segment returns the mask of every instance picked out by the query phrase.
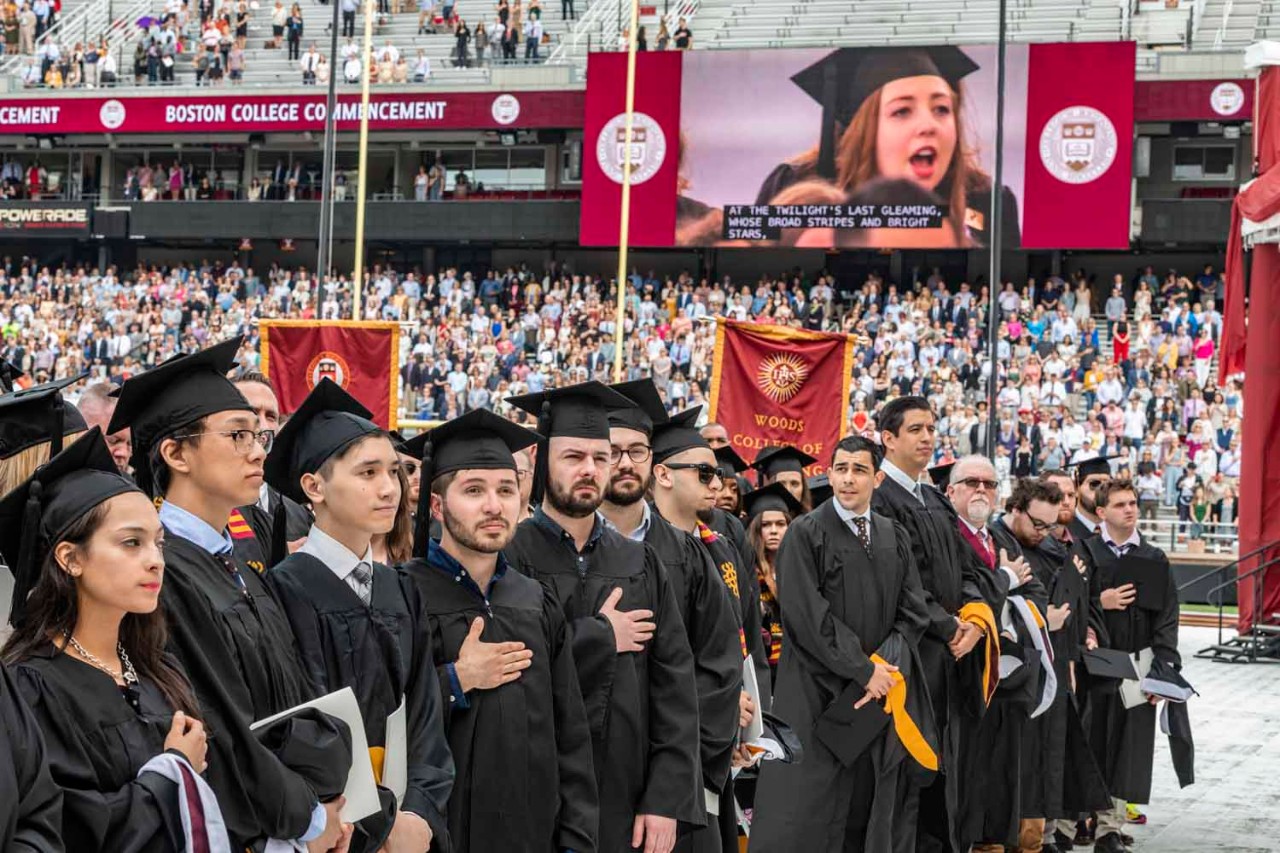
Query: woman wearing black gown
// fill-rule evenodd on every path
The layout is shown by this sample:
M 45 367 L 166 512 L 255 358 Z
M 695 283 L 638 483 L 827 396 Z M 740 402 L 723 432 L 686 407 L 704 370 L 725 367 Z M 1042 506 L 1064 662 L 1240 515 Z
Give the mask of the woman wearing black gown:
M 157 608 L 163 572 L 162 529 L 153 504 L 130 480 L 119 473 L 97 428 L 46 465 L 0 503 L 0 550 L 7 565 L 15 567 L 14 631 L 2 654 L 45 739 L 50 772 L 64 794 L 60 833 L 68 851 L 230 851 L 216 797 L 198 774 L 205 768 L 206 736 L 186 678 L 164 654 L 164 618 Z

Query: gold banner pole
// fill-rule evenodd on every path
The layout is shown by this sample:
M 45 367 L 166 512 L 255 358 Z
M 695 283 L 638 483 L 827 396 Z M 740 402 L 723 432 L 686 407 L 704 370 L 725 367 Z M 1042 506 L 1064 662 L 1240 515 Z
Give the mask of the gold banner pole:
M 353 280 L 353 320 L 360 320 L 362 316 L 362 293 L 364 258 L 364 233 L 367 184 L 367 153 L 370 91 L 370 84 L 373 71 L 372 43 L 373 21 L 376 10 L 374 0 L 367 0 L 365 5 L 362 71 L 363 75 L 360 107 L 355 244 Z
M 615 337 L 614 382 L 623 382 L 623 365 L 627 268 L 631 195 L 632 151 L 638 24 L 638 0 L 630 0 L 630 23 L 628 45 L 623 167 L 619 246 L 619 258 L 617 278 L 617 297 Z

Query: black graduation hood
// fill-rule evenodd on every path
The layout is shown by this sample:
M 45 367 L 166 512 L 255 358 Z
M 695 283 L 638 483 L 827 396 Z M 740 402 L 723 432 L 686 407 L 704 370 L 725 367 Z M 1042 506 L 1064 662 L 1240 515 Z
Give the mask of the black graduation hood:
M 628 399 L 633 405 L 608 410 L 609 426 L 631 429 L 652 437 L 655 427 L 668 421 L 669 417 L 657 386 L 650 377 L 627 382 L 615 384 L 609 387 Z
M 92 509 L 111 498 L 124 493 L 141 491 L 132 480 L 119 472 L 99 428 L 95 427 L 35 471 L 29 479 L 0 500 L 0 555 L 11 569 L 15 582 L 11 603 L 10 623 L 17 626 L 25 614 L 27 596 L 38 580 L 40 568 L 47 550 L 57 543 L 70 527 Z
M 16 391 L 0 396 L 0 458 L 7 458 L 46 441 L 50 442 L 50 457 L 62 451 L 64 436 L 87 430 L 87 424 L 77 408 L 62 398 L 61 391 L 85 378 L 86 374 L 77 376 Z
M 357 400 L 326 376 L 319 382 L 276 435 L 272 449 L 264 464 L 264 476 L 269 485 L 296 502 L 304 504 L 307 500 L 299 479 L 305 474 L 315 473 L 330 458 L 365 436 L 384 433 L 371 419 L 373 414 Z
M 928 47 L 853 47 L 839 48 L 793 76 L 792 81 L 823 107 L 817 174 L 830 180 L 835 180 L 836 125 L 846 129 L 863 102 L 887 83 L 908 77 L 933 76 L 942 77 L 955 91 L 963 78 L 977 70 L 979 66 L 958 47 L 945 45 Z
M 206 416 L 225 411 L 254 411 L 226 374 L 235 366 L 235 358 L 244 337 L 236 337 L 194 353 L 177 355 L 159 365 L 128 380 L 114 393 L 119 399 L 106 433 L 112 434 L 125 428 L 132 428 L 133 452 L 130 461 L 139 484 L 148 490 L 154 486 L 148 457 L 150 451 L 157 442 Z

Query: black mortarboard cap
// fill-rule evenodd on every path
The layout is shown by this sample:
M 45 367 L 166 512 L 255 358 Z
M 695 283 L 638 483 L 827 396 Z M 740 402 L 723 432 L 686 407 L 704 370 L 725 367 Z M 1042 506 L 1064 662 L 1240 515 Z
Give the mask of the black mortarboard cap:
M 890 717 L 882 701 L 871 701 L 859 707 L 855 707 L 866 691 L 857 682 L 850 682 L 843 692 L 815 721 L 813 730 L 816 739 L 829 749 L 844 766 L 852 767 L 877 737 L 889 725 Z
M 11 569 L 15 583 L 11 602 L 10 623 L 17 626 L 23 617 L 28 594 L 37 582 L 44 555 L 76 521 L 104 501 L 127 492 L 140 491 L 133 481 L 118 471 L 99 429 L 95 427 L 35 471 L 31 478 L 0 499 L 0 555 Z
M 339 718 L 325 714 L 314 707 L 304 707 L 298 711 L 254 731 L 254 737 L 286 766 L 306 781 L 320 802 L 327 802 L 339 796 L 345 789 L 351 765 L 351 731 L 347 724 Z
M 786 487 L 779 483 L 774 483 L 750 492 L 743 496 L 743 500 L 747 518 L 750 519 L 766 511 L 775 511 L 784 512 L 794 518 L 804 514 L 803 506 L 794 497 Z
M 397 452 L 404 453 L 404 449 L 407 441 L 401 432 L 397 430 L 390 430 L 388 433 Z
M 572 437 L 607 440 L 609 436 L 609 411 L 633 406 L 632 401 L 600 382 L 591 381 L 570 386 L 507 398 L 508 403 L 538 418 L 538 432 L 547 438 L 560 437 Z
M 825 474 L 820 474 L 808 479 L 807 483 L 810 492 L 812 504 L 816 507 L 825 502 L 833 496 L 834 492 L 833 488 L 830 484 L 829 475 Z
M 957 462 L 951 462 L 933 466 L 926 470 L 934 486 L 941 490 L 945 490 L 949 484 L 951 473 Z
M 0 360 L 0 392 L 8 393 L 14 390 L 15 383 L 17 379 L 25 375 L 24 371 L 15 365 L 5 360 Z
M 1118 453 L 1110 456 L 1097 456 L 1070 463 L 1065 468 L 1075 468 L 1077 480 L 1081 481 L 1089 476 L 1099 474 L 1111 475 L 1112 471 L 1109 461 L 1120 457 Z
M 927 47 L 873 47 L 839 48 L 793 76 L 792 81 L 822 106 L 823 110 L 817 173 L 819 177 L 835 180 L 836 125 L 847 128 L 860 107 L 872 94 L 891 81 L 915 76 L 939 76 L 954 89 L 958 89 L 960 81 L 979 67 L 960 48 L 950 45 Z
M 109 435 L 126 428 L 132 428 L 133 452 L 130 461 L 139 484 L 145 489 L 153 489 L 152 474 L 148 458 L 150 450 L 157 442 L 208 415 L 231 410 L 252 411 L 252 408 L 226 374 L 232 369 L 243 338 L 236 337 L 194 353 L 178 355 L 126 381 L 116 393 L 118 402 L 107 430 Z
M 773 477 L 780 473 L 787 472 L 803 473 L 803 468 L 816 462 L 815 458 L 791 446 L 773 446 L 765 449 L 758 454 L 751 467 L 760 472 L 763 478 Z
M 1198 693 L 1181 674 L 1178 668 L 1170 662 L 1155 657 L 1147 674 L 1141 681 L 1141 689 L 1145 692 L 1175 702 L 1185 702 Z
M 7 458 L 46 441 L 50 442 L 50 458 L 62 450 L 63 436 L 86 430 L 87 425 L 83 417 L 75 407 L 62 398 L 61 391 L 84 378 L 84 374 L 16 391 L 0 396 L 0 458 Z
M 751 466 L 729 445 L 725 445 L 715 450 L 716 458 L 722 469 L 736 474 L 746 470 Z
M 399 452 L 419 460 L 422 459 L 424 449 L 430 433 L 429 431 L 423 431 L 410 438 L 404 440 L 397 448 Z
M 422 463 L 419 502 L 416 513 L 415 556 L 425 557 L 429 535 L 431 483 L 436 477 L 459 470 L 482 469 L 516 469 L 513 453 L 537 443 L 543 437 L 485 409 L 476 409 L 441 425 L 419 437 L 423 439 L 420 449 Z
M 1100 647 L 1082 652 L 1083 661 L 1089 674 L 1098 678 L 1122 679 L 1138 680 L 1138 673 L 1131 655 L 1123 651 Z
M 363 437 L 384 432 L 372 420 L 372 413 L 338 385 L 326 377 L 317 384 L 276 435 L 273 447 L 264 464 L 264 477 L 269 484 L 282 494 L 299 503 L 305 503 L 307 499 L 299 480 L 305 474 L 315 473 L 330 458 Z
M 613 390 L 630 400 L 633 405 L 608 411 L 608 421 L 610 426 L 630 429 L 644 433 L 652 437 L 655 426 L 667 422 L 669 417 L 657 387 L 651 378 L 641 379 L 609 386 Z
M 655 427 L 652 441 L 654 462 L 659 463 L 679 453 L 689 449 L 704 447 L 709 449 L 710 445 L 697 429 L 696 423 L 704 407 L 700 405 L 685 410 L 671 417 L 665 424 Z

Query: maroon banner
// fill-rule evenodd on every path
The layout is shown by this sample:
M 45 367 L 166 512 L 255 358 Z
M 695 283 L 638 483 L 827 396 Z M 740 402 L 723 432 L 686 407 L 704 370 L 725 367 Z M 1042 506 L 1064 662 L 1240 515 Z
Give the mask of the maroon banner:
M 669 246 L 673 242 L 676 216 L 675 197 L 680 150 L 681 52 L 645 52 L 637 55 L 633 127 L 629 238 L 632 245 Z M 625 126 L 627 55 L 623 53 L 594 53 L 589 56 L 582 164 L 583 178 L 580 241 L 585 246 L 617 246 L 620 235 Z
M 1136 121 L 1203 121 L 1248 120 L 1252 118 L 1255 89 L 1254 81 L 1247 79 L 1225 80 L 1192 80 L 1136 81 L 1134 113 Z
M 1074 248 L 1125 249 L 1129 247 L 1132 149 L 1133 145 L 1135 44 L 1131 42 L 1085 44 L 1031 44 L 1027 94 L 1027 131 L 1022 245 L 1026 248 Z
M 326 101 L 324 94 L 249 95 L 236 93 L 186 96 L 50 97 L 0 98 L 0 134 L 140 133 L 273 132 L 322 131 L 325 123 Z M 370 130 L 493 129 L 575 128 L 582 126 L 584 93 L 580 91 L 524 91 L 511 93 L 475 92 L 460 93 L 412 92 L 370 95 Z M 337 105 L 339 130 L 358 130 L 360 115 L 359 94 L 342 94 Z

